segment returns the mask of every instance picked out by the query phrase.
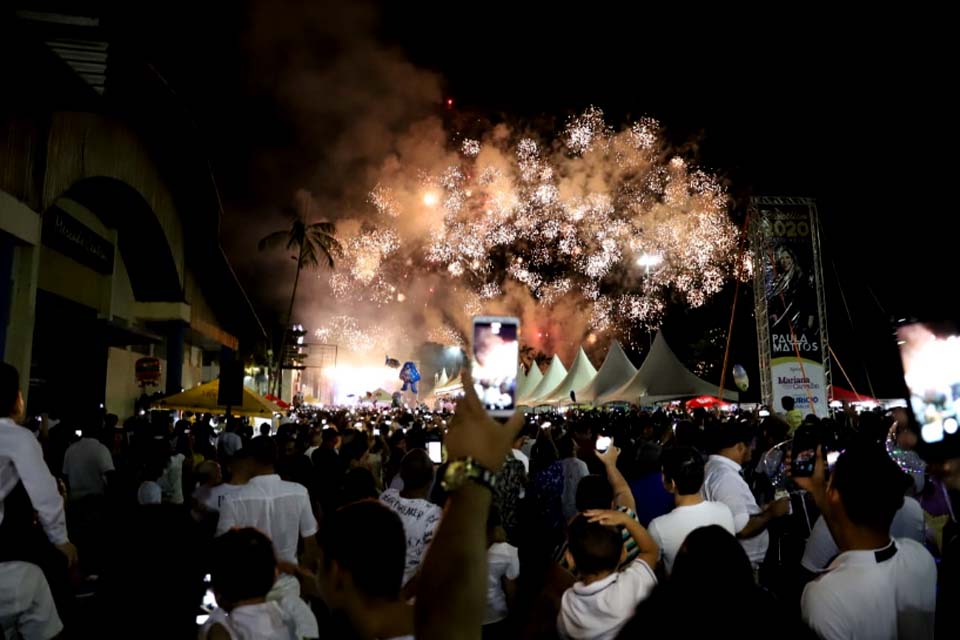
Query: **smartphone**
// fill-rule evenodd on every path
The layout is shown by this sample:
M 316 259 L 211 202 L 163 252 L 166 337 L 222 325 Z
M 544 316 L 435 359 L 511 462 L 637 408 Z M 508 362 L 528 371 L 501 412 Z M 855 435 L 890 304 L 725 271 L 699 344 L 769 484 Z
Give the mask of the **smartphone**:
M 473 319 L 473 361 L 472 375 L 476 391 L 479 398 L 489 415 L 496 417 L 507 417 L 515 412 L 516 391 L 519 362 L 519 319 L 515 317 L 485 316 L 478 316 Z
M 374 428 L 373 431 L 373 435 L 377 437 L 381 436 L 381 432 L 379 428 Z
M 897 335 L 906 386 L 909 394 L 908 405 L 919 427 L 921 440 L 926 445 L 940 445 L 946 440 L 951 446 L 955 446 L 960 416 L 960 332 L 954 323 L 914 323 L 897 327 Z
M 435 464 L 442 464 L 442 443 L 440 442 L 433 441 L 427 443 L 428 449 L 428 454 L 431 461 Z
M 821 444 L 820 439 L 815 432 L 811 424 L 802 424 L 796 431 L 793 438 L 791 453 L 792 460 L 791 469 L 792 475 L 796 477 L 809 477 L 813 475 L 816 462 L 816 450 Z
M 78 437 L 82 437 L 82 430 L 75 430 L 75 436 Z
M 596 441 L 596 450 L 602 453 L 607 451 L 611 444 L 612 440 L 610 437 L 604 436 L 599 436 Z
M 759 417 L 769 417 L 771 413 L 767 410 L 763 409 L 758 412 Z
M 549 421 L 544 421 L 540 426 L 541 429 L 549 429 L 552 425 L 553 424 Z

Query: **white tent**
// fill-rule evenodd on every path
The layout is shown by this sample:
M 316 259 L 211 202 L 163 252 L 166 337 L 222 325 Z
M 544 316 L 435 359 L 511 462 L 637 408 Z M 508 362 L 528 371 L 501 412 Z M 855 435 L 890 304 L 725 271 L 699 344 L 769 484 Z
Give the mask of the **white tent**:
M 566 376 L 557 386 L 542 397 L 537 398 L 530 403 L 542 404 L 567 403 L 571 402 L 570 391 L 583 387 L 595 377 L 597 372 L 581 346 Z
M 611 391 L 618 389 L 630 381 L 637 371 L 624 352 L 619 342 L 614 341 L 611 346 L 601 367 L 594 378 L 587 384 L 580 388 L 574 388 L 576 398 L 578 403 L 592 403 L 599 397 Z
M 642 365 L 630 381 L 618 388 L 599 396 L 595 403 L 600 404 L 612 402 L 651 403 L 704 395 L 718 396 L 718 386 L 703 380 L 688 370 L 679 360 L 667 344 L 662 332 L 658 332 L 651 349 Z M 740 396 L 736 391 L 724 390 L 722 399 L 737 401 Z
M 517 400 L 525 398 L 529 392 L 536 388 L 543 378 L 543 374 L 538 364 L 534 360 L 527 373 L 521 382 L 518 382 L 517 389 Z
M 449 380 L 448 375 L 444 367 L 436 383 L 436 388 L 442 387 L 448 384 Z
M 442 397 L 461 393 L 463 390 L 463 384 L 460 375 L 451 380 L 446 385 L 438 386 L 433 390 L 433 395 Z
M 536 399 L 549 393 L 561 383 L 566 375 L 567 371 L 560 359 L 558 355 L 555 354 L 547 371 L 543 376 L 542 380 L 526 394 L 518 399 L 517 404 L 521 404 L 532 405 L 531 401 Z
M 526 373 L 525 369 L 521 362 L 518 367 L 517 377 L 515 387 L 515 394 L 519 394 L 519 392 L 525 384 L 526 377 Z

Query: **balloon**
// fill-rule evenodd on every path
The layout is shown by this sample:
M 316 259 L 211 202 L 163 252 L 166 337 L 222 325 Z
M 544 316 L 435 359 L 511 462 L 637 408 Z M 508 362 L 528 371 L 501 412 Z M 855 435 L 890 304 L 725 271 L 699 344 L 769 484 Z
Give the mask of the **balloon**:
M 408 386 L 413 393 L 418 394 L 417 383 L 422 378 L 416 366 L 413 362 L 408 361 L 404 363 L 399 373 L 399 377 L 403 382 L 402 391 L 408 391 Z
M 745 369 L 742 365 L 736 364 L 732 369 L 735 386 L 741 391 L 747 391 L 749 384 L 749 380 L 748 375 Z

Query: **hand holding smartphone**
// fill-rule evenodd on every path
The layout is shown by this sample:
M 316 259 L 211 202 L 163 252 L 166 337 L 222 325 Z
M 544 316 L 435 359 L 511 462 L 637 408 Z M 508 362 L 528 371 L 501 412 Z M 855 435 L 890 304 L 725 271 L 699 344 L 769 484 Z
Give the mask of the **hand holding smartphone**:
M 515 412 L 517 377 L 519 358 L 519 319 L 515 317 L 487 316 L 478 316 L 473 318 L 473 357 L 472 376 L 478 397 L 489 415 L 496 417 L 509 417 Z

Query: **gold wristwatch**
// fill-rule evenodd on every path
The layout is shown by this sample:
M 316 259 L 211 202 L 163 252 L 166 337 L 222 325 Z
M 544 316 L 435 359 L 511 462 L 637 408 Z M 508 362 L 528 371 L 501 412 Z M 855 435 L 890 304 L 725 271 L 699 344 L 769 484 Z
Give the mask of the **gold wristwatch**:
M 473 459 L 469 457 L 449 462 L 443 477 L 441 484 L 444 490 L 448 492 L 454 492 L 461 488 L 468 480 L 472 480 L 492 491 L 496 482 L 496 474 L 478 463 Z

